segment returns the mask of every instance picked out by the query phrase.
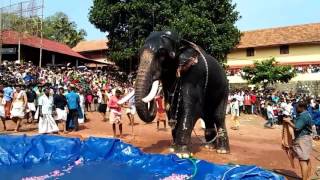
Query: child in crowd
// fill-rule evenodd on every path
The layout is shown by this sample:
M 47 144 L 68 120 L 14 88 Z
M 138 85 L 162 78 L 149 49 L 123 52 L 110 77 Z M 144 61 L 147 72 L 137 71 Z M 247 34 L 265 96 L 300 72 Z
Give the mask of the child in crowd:
M 159 95 L 155 97 L 157 108 L 157 117 L 156 115 L 157 121 L 157 128 L 159 131 L 159 126 L 160 122 L 163 122 L 164 123 L 164 127 L 166 130 L 166 115 L 164 107 L 165 107 L 164 104 L 164 99 L 162 95 Z
M 265 122 L 265 127 L 272 128 L 273 128 L 275 116 L 274 111 L 274 109 L 271 102 L 268 102 L 267 107 L 267 116 L 268 120 L 266 124 Z
M 231 109 L 231 120 L 232 120 L 234 125 L 230 128 L 233 130 L 239 130 L 240 123 L 238 118 L 239 114 L 239 104 L 236 98 L 233 98 L 231 101 L 231 105 L 230 103 Z

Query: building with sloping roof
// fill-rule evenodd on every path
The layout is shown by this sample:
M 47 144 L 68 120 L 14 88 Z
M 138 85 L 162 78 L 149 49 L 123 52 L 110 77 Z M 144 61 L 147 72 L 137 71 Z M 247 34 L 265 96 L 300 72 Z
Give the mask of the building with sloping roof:
M 92 62 L 86 64 L 89 66 L 95 67 L 95 66 L 99 67 L 98 66 L 112 65 L 114 64 L 107 56 L 107 51 L 108 47 L 107 43 L 108 43 L 107 39 L 100 39 L 98 40 L 82 41 L 77 44 L 73 49 L 76 52 L 87 58 L 92 60 Z
M 296 66 L 313 64 L 320 65 L 320 23 L 316 23 L 312 24 L 308 24 L 284 27 L 247 31 L 243 32 L 239 44 L 227 55 L 227 64 L 231 70 L 241 68 L 247 65 L 252 65 L 255 60 L 259 61 L 273 57 L 281 64 L 287 64 Z
M 320 23 L 314 23 L 312 24 L 307 24 L 283 27 L 256 30 L 243 32 L 241 38 L 240 43 L 227 55 L 227 63 L 230 76 L 228 78 L 231 83 L 245 83 L 239 76 L 239 70 L 245 66 L 253 65 L 254 61 L 258 61 L 273 58 L 280 64 L 287 65 L 291 65 L 304 73 L 300 73 L 291 81 L 311 81 L 320 80 Z M 310 73 L 315 69 L 318 73 Z M 236 78 L 236 74 L 238 73 Z
M 2 31 L 1 36 L 0 42 L 2 46 L 1 51 L 2 56 L 1 57 L 2 62 L 3 60 L 13 61 L 17 60 L 30 61 L 37 65 L 39 64 L 40 56 L 40 49 L 42 49 L 42 65 L 55 64 L 67 64 L 69 63 L 73 65 L 83 64 L 85 61 L 89 61 L 91 60 L 74 51 L 69 47 L 67 45 L 50 40 L 44 38 L 42 39 L 38 37 L 32 36 L 14 31 Z M 20 48 L 20 59 L 19 56 L 19 46 Z

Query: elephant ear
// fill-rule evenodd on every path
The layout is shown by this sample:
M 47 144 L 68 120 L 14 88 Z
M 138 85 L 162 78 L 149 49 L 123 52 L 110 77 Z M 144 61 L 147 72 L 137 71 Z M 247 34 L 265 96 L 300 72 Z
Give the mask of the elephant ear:
M 190 47 L 197 51 L 199 54 L 202 54 L 201 49 L 200 50 L 199 46 L 192 42 L 184 39 L 183 40 L 182 38 L 181 43 L 184 47 L 185 48 L 186 47 Z

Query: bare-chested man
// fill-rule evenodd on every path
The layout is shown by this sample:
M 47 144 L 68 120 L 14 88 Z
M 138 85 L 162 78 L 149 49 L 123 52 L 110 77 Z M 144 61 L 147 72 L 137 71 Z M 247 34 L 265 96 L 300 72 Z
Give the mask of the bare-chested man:
M 17 132 L 18 132 L 21 125 L 21 122 L 22 120 L 25 116 L 25 112 L 27 105 L 27 97 L 24 91 L 21 90 L 21 86 L 17 85 L 13 97 L 13 102 L 11 108 L 11 116 L 12 120 L 16 122 L 17 124 L 15 130 Z

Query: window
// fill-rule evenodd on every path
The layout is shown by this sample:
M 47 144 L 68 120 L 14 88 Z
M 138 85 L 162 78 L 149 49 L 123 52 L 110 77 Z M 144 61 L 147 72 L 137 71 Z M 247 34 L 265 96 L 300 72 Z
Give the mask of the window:
M 280 46 L 280 54 L 289 54 L 289 46 L 287 45 L 284 45 Z
M 247 48 L 246 52 L 247 54 L 247 56 L 254 56 L 255 51 L 254 48 Z

